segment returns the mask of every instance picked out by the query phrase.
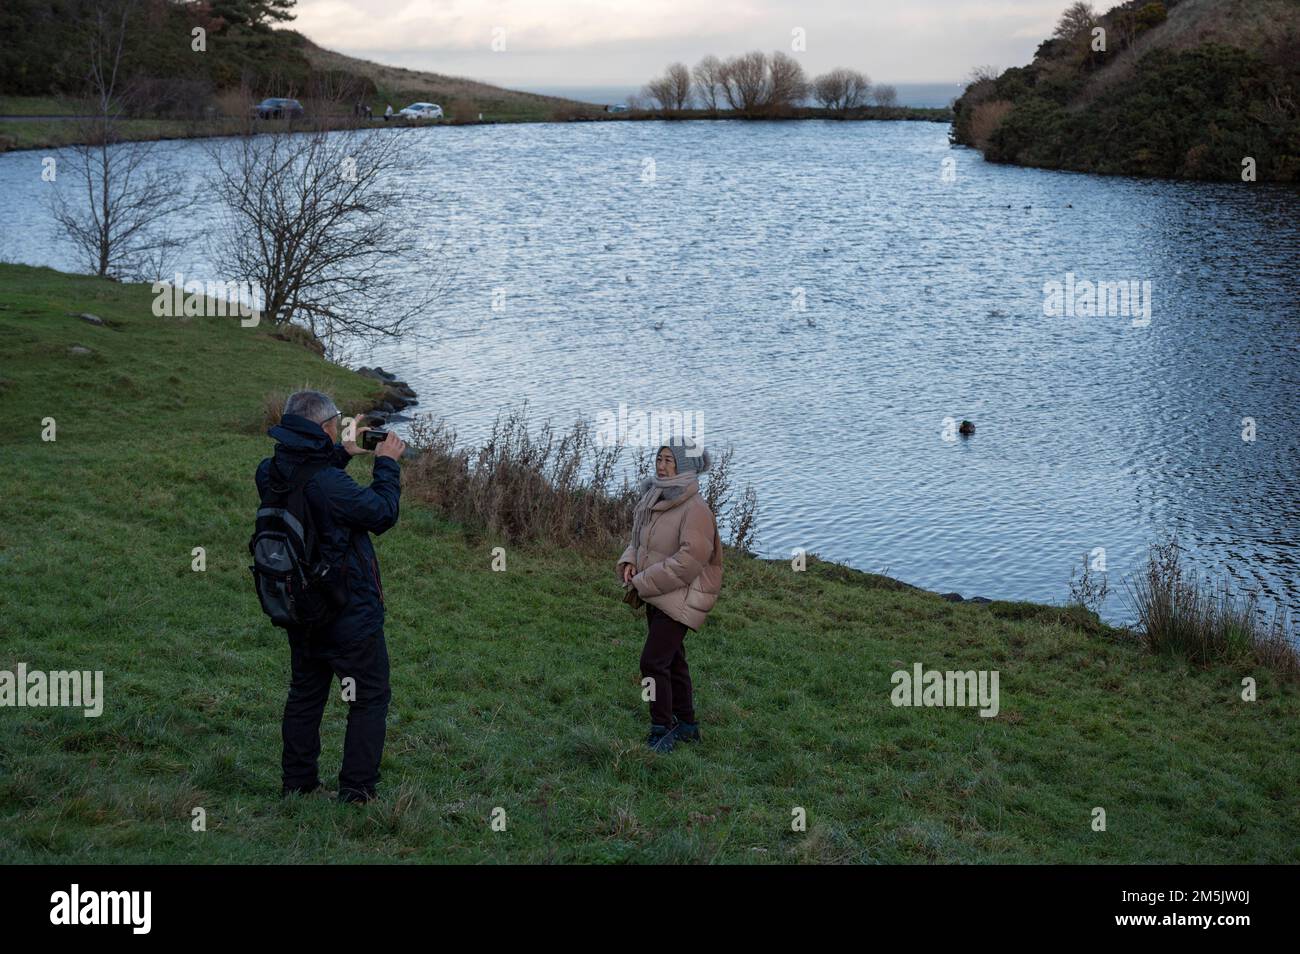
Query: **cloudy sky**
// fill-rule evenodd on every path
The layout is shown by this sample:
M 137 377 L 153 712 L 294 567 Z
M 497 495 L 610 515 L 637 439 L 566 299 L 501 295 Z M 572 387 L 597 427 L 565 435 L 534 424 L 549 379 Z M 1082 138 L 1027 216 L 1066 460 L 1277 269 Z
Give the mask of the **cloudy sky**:
M 724 56 L 750 49 L 791 50 L 792 30 L 803 29 L 807 50 L 797 54 L 810 74 L 840 65 L 862 69 L 875 81 L 901 83 L 960 81 L 977 65 L 1011 66 L 1027 62 L 1039 42 L 1046 37 L 1068 0 L 298 0 L 296 28 L 324 47 L 389 64 L 465 76 L 514 87 L 639 85 L 674 59 L 692 63 L 709 52 Z M 493 51 L 493 36 L 504 38 L 504 50 Z

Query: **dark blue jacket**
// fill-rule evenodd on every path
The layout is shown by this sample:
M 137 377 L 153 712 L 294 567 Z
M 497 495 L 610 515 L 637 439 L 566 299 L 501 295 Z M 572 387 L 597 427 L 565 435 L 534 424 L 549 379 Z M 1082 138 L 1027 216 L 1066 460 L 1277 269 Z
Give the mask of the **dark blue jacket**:
M 331 562 L 342 558 L 346 573 L 348 600 L 340 615 L 311 635 L 321 637 L 323 641 L 342 644 L 380 632 L 384 622 L 384 601 L 379 565 L 368 534 L 381 534 L 394 525 L 399 516 L 400 466 L 392 459 L 375 456 L 371 486 L 361 487 L 344 471 L 351 457 L 341 445 L 334 445 L 319 424 L 297 415 L 284 415 L 279 425 L 271 428 L 267 434 L 278 441 L 273 457 L 262 460 L 255 476 L 259 497 L 265 499 L 274 466 L 283 479 L 289 479 L 297 465 L 311 460 L 331 464 L 317 472 L 306 485 L 306 500 L 312 511 L 323 552 Z

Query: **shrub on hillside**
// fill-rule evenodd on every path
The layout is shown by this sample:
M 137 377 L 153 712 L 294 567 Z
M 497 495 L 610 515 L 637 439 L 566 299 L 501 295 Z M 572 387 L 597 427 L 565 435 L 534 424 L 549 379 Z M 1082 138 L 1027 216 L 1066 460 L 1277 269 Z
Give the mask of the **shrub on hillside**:
M 1295 181 L 1300 172 L 1300 97 L 1280 69 L 1241 49 L 1209 45 L 1179 53 L 1156 50 L 1138 63 L 1132 83 L 1111 90 L 1086 109 L 1068 110 L 1035 91 L 1017 102 L 988 138 L 986 157 L 990 160 L 1093 172 L 1239 181 L 1244 156 L 1255 158 L 1259 180 Z
M 1009 100 L 991 100 L 980 104 L 974 108 L 970 123 L 969 132 L 972 144 L 981 149 L 987 148 L 992 137 L 1014 106 Z
M 954 105 L 953 142 L 982 148 L 988 160 L 1101 173 L 1240 181 L 1245 158 L 1253 158 L 1258 181 L 1300 181 L 1300 41 L 1294 17 L 1281 16 L 1270 30 L 1245 30 L 1239 37 L 1221 28 L 1216 35 L 1226 42 L 1189 46 L 1195 28 L 1211 18 L 1182 17 L 1180 42 L 1171 41 L 1166 27 L 1162 49 L 1138 42 L 1164 24 L 1175 0 L 1140 2 L 1133 0 L 1115 7 L 1096 20 L 1106 30 L 1107 48 L 1079 55 L 1086 31 L 1072 33 L 1068 42 L 1059 35 L 1041 45 L 1032 64 L 1000 72 L 980 70 Z M 1001 115 L 989 103 L 1008 100 L 1014 107 Z

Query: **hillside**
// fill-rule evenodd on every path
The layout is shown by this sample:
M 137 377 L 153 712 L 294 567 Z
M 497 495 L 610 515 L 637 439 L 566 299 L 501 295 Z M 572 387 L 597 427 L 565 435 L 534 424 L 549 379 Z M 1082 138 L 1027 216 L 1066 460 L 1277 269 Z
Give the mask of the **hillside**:
M 249 103 L 272 95 L 302 99 L 318 117 L 332 112 L 348 113 L 357 101 L 367 102 L 378 116 L 388 102 L 396 109 L 421 99 L 442 103 L 452 119 L 546 120 L 599 110 L 589 104 L 505 89 L 470 80 L 388 67 L 325 50 L 290 28 L 276 28 L 274 23 L 244 24 L 230 20 L 232 1 L 196 5 L 167 0 L 135 0 L 124 21 L 96 19 L 100 9 L 116 9 L 97 0 L 7 0 L 0 12 L 0 104 L 8 114 L 85 112 L 87 53 L 96 46 L 110 51 L 122 39 L 122 60 L 115 95 L 122 114 L 136 121 L 205 122 L 247 117 Z M 195 49 L 194 29 L 204 30 L 202 49 Z M 48 38 L 56 34 L 61 41 L 52 47 Z
M 1243 181 L 1243 159 L 1254 159 L 1256 181 L 1300 182 L 1300 3 L 1286 0 L 1131 0 L 1098 15 L 1081 3 L 1067 10 L 1054 36 L 1043 43 L 1028 66 L 978 74 L 955 105 L 954 142 L 979 148 L 990 161 L 1101 173 Z M 1104 49 L 1099 49 L 1095 29 L 1104 30 Z
M 376 542 L 384 574 L 394 686 L 381 801 L 360 811 L 322 798 L 279 800 L 279 720 L 287 678 L 286 639 L 260 613 L 247 573 L 255 463 L 272 448 L 263 432 L 267 394 L 310 384 L 332 391 L 344 408 L 365 402 L 375 383 L 233 319 L 155 318 L 150 288 L 0 264 L 0 416 L 0 492 L 9 502 L 0 530 L 6 611 L 0 615 L 0 668 L 104 670 L 106 706 L 98 719 L 67 709 L 0 709 L 0 858 L 13 862 L 738 862 L 1295 862 L 1300 806 L 1293 795 L 1300 726 L 1300 687 L 1256 666 L 1198 666 L 1145 652 L 1090 618 L 1027 603 L 963 604 L 817 560 L 804 571 L 728 553 L 722 598 L 703 630 L 688 639 L 705 742 L 656 759 L 646 751 L 637 662 L 645 627 L 619 599 L 609 555 L 566 546 L 509 546 L 506 572 L 492 572 L 492 546 L 420 502 L 408 483 L 399 524 Z M 1000 713 L 985 720 L 972 709 L 894 707 L 891 673 L 912 667 L 1000 671 Z M 345 708 L 335 694 L 325 715 L 323 771 L 337 771 Z M 1258 679 L 1258 702 L 1240 701 L 1244 675 Z M 791 831 L 792 808 L 807 810 L 807 832 Z M 506 809 L 507 831 L 488 827 L 494 807 Z M 195 807 L 206 809 L 207 831 L 190 828 Z M 1092 830 L 1094 807 L 1106 809 L 1107 831 Z M 40 439 L 46 416 L 56 419 L 56 441 Z M 205 547 L 206 569 L 191 568 L 198 546 Z M 370 468 L 359 459 L 350 469 L 363 482 Z
M 440 103 L 452 118 L 471 120 L 479 114 L 503 119 L 518 118 L 565 118 L 570 115 L 600 112 L 600 107 L 561 98 L 505 89 L 470 79 L 383 65 L 321 48 L 303 37 L 301 51 L 313 69 L 319 72 L 333 72 L 364 77 L 373 85 L 374 93 L 370 98 L 377 115 L 383 112 L 383 104 L 391 103 L 395 110 L 415 101 L 431 101 Z

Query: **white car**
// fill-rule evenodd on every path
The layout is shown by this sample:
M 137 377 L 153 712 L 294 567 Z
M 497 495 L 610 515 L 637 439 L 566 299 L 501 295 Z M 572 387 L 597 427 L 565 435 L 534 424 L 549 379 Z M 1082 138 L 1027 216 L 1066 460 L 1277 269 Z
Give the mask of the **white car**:
M 409 119 L 442 119 L 444 114 L 441 105 L 430 103 L 414 103 L 400 110 L 397 115 Z

